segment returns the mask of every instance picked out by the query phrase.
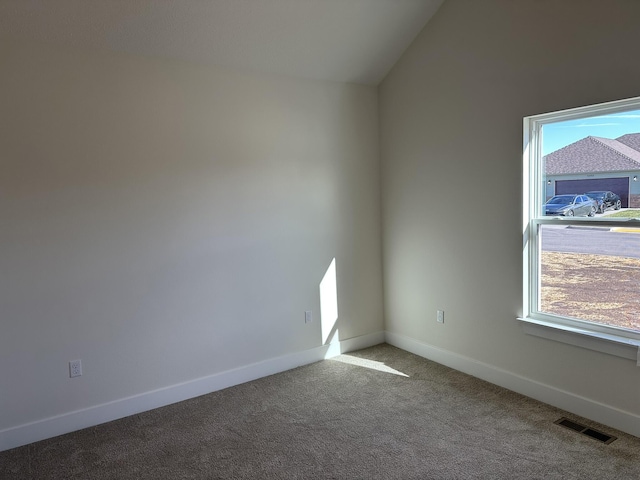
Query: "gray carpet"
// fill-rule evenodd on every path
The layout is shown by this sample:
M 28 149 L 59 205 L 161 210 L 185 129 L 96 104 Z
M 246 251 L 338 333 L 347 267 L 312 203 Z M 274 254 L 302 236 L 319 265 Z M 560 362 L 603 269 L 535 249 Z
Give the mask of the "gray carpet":
M 134 416 L 0 453 L 0 479 L 403 479 L 583 479 L 587 478 L 640 479 L 640 440 L 484 382 L 384 344 Z M 608 445 L 552 423 L 563 415 L 619 437 Z

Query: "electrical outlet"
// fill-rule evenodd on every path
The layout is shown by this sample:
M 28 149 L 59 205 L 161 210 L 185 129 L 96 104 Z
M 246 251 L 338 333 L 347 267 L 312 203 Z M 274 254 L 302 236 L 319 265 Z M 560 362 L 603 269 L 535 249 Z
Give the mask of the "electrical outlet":
M 442 310 L 437 310 L 437 322 L 440 323 L 444 323 L 444 311 Z
M 310 323 L 313 321 L 312 312 L 313 311 L 305 311 L 305 323 Z
M 71 378 L 78 377 L 82 375 L 82 367 L 81 360 L 75 360 L 69 362 L 69 375 Z

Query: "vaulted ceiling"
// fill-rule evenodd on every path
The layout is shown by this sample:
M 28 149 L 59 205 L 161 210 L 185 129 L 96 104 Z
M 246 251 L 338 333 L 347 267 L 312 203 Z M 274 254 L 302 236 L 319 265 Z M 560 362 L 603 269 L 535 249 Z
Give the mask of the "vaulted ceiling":
M 140 55 L 184 60 L 230 68 L 316 79 L 377 85 L 440 6 L 443 0 L 0 0 L 0 41 L 36 41 L 58 45 L 114 51 Z

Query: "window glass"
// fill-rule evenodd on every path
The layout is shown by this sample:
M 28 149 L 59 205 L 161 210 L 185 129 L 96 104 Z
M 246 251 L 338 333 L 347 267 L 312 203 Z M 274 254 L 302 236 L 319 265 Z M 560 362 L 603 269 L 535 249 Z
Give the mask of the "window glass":
M 559 225 L 540 225 L 540 283 L 539 312 L 585 320 L 611 326 L 640 331 L 640 234 L 607 227 L 587 227 Z
M 640 181 L 640 98 L 525 118 L 525 294 L 526 317 L 564 325 L 578 325 L 582 328 L 640 339 Z

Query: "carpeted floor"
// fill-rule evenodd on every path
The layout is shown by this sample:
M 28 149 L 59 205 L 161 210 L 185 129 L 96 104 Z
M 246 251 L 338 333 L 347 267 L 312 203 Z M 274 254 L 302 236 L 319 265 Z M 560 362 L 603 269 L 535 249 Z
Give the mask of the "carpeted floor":
M 484 382 L 385 344 L 383 344 L 148 412 L 0 453 L 0 479 L 334 479 L 640 479 L 640 440 Z M 619 437 L 608 445 L 552 423 L 563 415 Z

